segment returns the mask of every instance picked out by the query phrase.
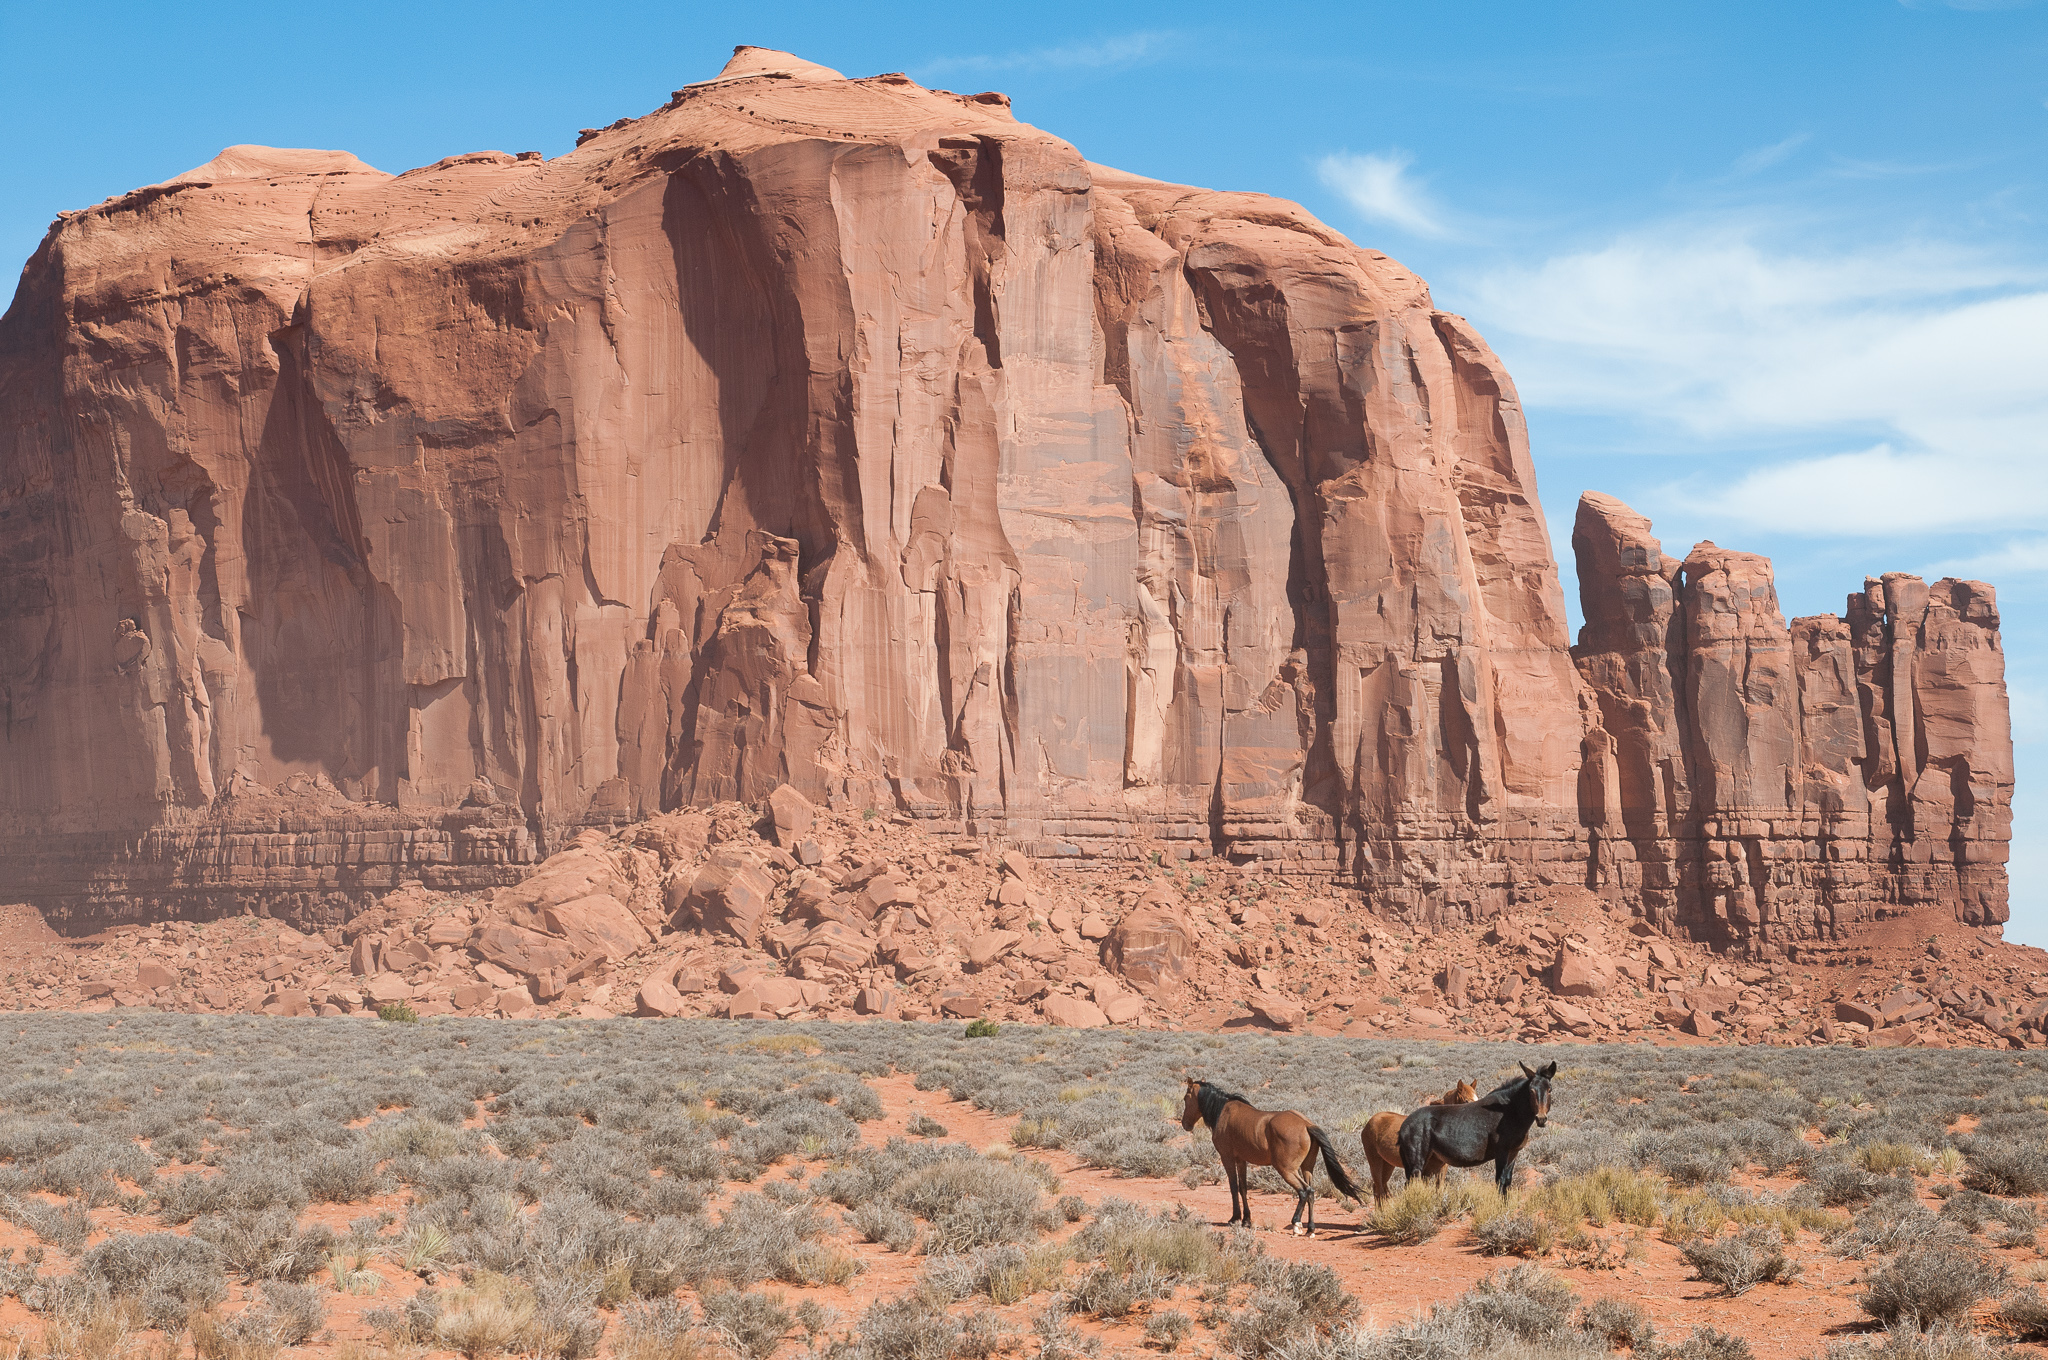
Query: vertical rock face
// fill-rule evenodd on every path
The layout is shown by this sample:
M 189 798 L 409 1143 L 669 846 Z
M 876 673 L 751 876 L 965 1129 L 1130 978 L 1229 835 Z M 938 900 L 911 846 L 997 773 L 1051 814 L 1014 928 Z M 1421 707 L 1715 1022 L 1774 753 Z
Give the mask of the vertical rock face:
M 1586 623 L 1574 656 L 1596 706 L 1587 737 L 1581 806 L 1591 837 L 1590 876 L 1666 929 L 1716 941 L 1768 943 L 1839 937 L 1879 913 L 1934 906 L 1975 925 L 2006 920 L 2005 861 L 2010 832 L 2011 742 L 1993 592 L 1982 583 L 1889 574 L 1849 598 L 1846 619 L 1830 615 L 1782 620 L 1768 560 L 1702 543 L 1681 563 L 1663 554 L 1647 520 L 1612 498 L 1589 492 L 1580 501 L 1574 535 Z
M 722 75 L 553 159 L 477 152 L 392 177 L 341 153 L 236 147 L 193 172 L 60 219 L 28 266 L 0 343 L 0 878 L 78 913 L 214 911 L 263 902 L 317 919 L 412 877 L 450 886 L 509 880 L 580 827 L 792 787 L 817 804 L 896 807 L 1056 854 L 1227 854 L 1357 882 L 1379 908 L 1421 921 L 1488 916 L 1523 888 L 1603 872 L 1675 923 L 1697 902 L 1736 931 L 1776 919 L 1770 844 L 1812 849 L 1817 880 L 1876 808 L 1890 883 L 1996 898 L 1995 831 L 2010 773 L 1980 749 L 2001 698 L 1988 590 L 1885 586 L 1847 625 L 1783 627 L 1762 561 L 1705 546 L 1680 570 L 1619 506 L 1595 551 L 1611 560 L 1576 671 L 1517 395 L 1498 358 L 1411 273 L 1280 200 L 1171 185 L 1107 169 L 1011 116 L 1005 97 L 927 91 L 897 75 L 854 80 L 787 55 L 744 48 Z

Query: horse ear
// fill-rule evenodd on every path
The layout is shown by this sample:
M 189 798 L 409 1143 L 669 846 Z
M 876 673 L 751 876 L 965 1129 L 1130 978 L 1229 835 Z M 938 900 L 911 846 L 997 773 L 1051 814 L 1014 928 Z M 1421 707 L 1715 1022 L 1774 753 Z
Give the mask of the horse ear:
M 1518 1062 L 1521 1071 L 1528 1077 L 1533 1078 L 1537 1075 L 1535 1071 L 1529 1068 L 1527 1064 Z
M 1557 1072 L 1557 1063 L 1554 1061 L 1547 1065 L 1543 1072 L 1543 1076 L 1547 1079 L 1554 1078 Z

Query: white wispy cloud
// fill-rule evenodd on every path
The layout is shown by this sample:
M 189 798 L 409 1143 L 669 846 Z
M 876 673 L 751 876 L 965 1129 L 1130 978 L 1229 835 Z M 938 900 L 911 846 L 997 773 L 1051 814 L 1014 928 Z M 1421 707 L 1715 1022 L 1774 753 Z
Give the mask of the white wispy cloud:
M 1723 448 L 1748 436 L 1841 441 L 1836 452 L 1727 476 L 1708 471 L 1697 478 L 1693 503 L 1743 525 L 1809 535 L 1876 535 L 1910 530 L 2048 528 L 2048 270 L 1929 241 L 1818 254 L 1775 248 L 1762 227 L 1681 222 L 1631 233 L 1600 248 L 1491 272 L 1477 279 L 1473 307 L 1509 357 L 1522 392 L 1532 404 L 1624 415 L 1651 427 L 1667 423 Z
M 1424 188 L 1407 174 L 1413 159 L 1404 153 L 1356 154 L 1346 153 L 1327 155 L 1316 163 L 1321 183 L 1344 198 L 1363 218 L 1422 237 L 1441 237 L 1449 234 L 1441 211 Z
M 1793 135 L 1773 144 L 1753 149 L 1738 157 L 1733 164 L 1734 171 L 1740 175 L 1753 174 L 1785 160 L 1809 140 L 1811 134 L 1802 132 Z
M 1931 577 L 1950 576 L 1985 579 L 2003 578 L 2021 574 L 2048 573 L 2048 538 L 2014 539 L 1986 551 L 1937 563 L 1921 574 Z
M 1110 70 L 1141 65 L 1161 59 L 1179 46 L 1180 35 L 1171 31 L 1142 31 L 1085 42 L 1001 54 L 942 57 L 921 63 L 918 72 L 935 76 L 959 73 Z

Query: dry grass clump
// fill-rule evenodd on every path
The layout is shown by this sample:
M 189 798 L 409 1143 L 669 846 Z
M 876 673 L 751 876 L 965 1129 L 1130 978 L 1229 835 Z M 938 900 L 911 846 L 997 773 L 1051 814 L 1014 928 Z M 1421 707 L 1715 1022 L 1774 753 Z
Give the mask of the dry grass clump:
M 1384 1202 L 1375 1206 L 1366 1221 L 1366 1230 L 1398 1245 L 1411 1245 L 1427 1241 L 1448 1224 L 1466 1216 L 1495 1196 L 1490 1186 L 1485 1188 L 1473 1181 L 1447 1179 L 1440 1184 L 1424 1181 L 1410 1182 Z

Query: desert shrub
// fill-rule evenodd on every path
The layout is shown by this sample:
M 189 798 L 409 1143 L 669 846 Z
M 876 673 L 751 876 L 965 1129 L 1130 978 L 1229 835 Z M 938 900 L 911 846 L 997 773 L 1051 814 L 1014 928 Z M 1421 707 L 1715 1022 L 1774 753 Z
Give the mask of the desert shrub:
M 1123 1318 L 1140 1304 L 1171 1294 L 1173 1285 L 1169 1276 L 1146 1264 L 1123 1272 L 1105 1265 L 1098 1265 L 1089 1271 L 1069 1289 L 1068 1296 L 1074 1310 L 1105 1318 Z
M 1945 1246 L 1907 1248 L 1867 1279 L 1865 1292 L 1856 1300 L 1865 1313 L 1888 1327 L 1903 1322 L 1925 1329 L 1938 1322 L 1961 1322 L 1980 1300 L 2000 1292 L 2004 1284 L 2004 1271 L 1981 1252 Z
M 83 1249 L 92 1229 L 91 1220 L 84 1207 L 75 1201 L 53 1206 L 33 1199 L 17 1199 L 10 1196 L 0 1200 L 0 1215 L 33 1233 L 44 1242 L 68 1253 L 75 1253 Z
M 954 1354 L 964 1360 L 987 1360 L 1010 1349 L 1015 1342 L 1015 1329 L 997 1313 L 987 1309 L 977 1309 L 961 1323 L 959 1334 L 954 1344 Z
M 265 1309 L 269 1315 L 271 1333 L 282 1346 L 297 1345 L 314 1337 L 326 1323 L 326 1309 L 317 1289 L 273 1279 L 265 1282 L 262 1291 Z
M 620 1311 L 612 1345 L 612 1354 L 619 1360 L 703 1360 L 706 1350 L 702 1335 L 696 1328 L 690 1310 L 672 1297 L 658 1302 L 633 1306 Z
M 2015 1360 L 2020 1353 L 1963 1327 L 1940 1323 L 1924 1331 L 1909 1324 L 1886 1329 L 1881 1340 L 1875 1343 L 1839 1342 L 1829 1345 L 1816 1360 Z
M 1357 1317 L 1358 1302 L 1344 1291 L 1331 1268 L 1303 1261 L 1290 1264 L 1273 1284 L 1256 1290 L 1244 1307 L 1231 1317 L 1223 1342 L 1237 1355 L 1251 1357 L 1270 1355 L 1310 1337 L 1327 1336 Z
M 423 1288 L 396 1307 L 365 1309 L 361 1319 L 388 1349 L 424 1346 L 434 1339 L 442 1308 L 440 1292 Z
M 1572 1334 L 1571 1318 L 1579 1300 L 1564 1280 L 1530 1263 L 1501 1271 L 1480 1281 L 1454 1303 L 1449 1315 L 1463 1328 L 1490 1337 L 1510 1336 L 1526 1342 L 1566 1339 Z
M 1851 1229 L 1837 1237 L 1833 1245 L 1837 1254 L 1850 1259 L 1858 1259 L 1889 1254 L 1907 1247 L 1944 1243 L 1967 1246 L 1967 1235 L 1953 1223 L 1945 1221 L 1915 1201 L 1899 1197 L 1887 1197 L 1872 1203 L 1855 1215 Z
M 1062 1195 L 1057 1202 L 1057 1209 L 1064 1221 L 1068 1223 L 1078 1222 L 1087 1213 L 1087 1204 L 1079 1195 Z
M 1191 1336 L 1193 1328 L 1193 1319 L 1183 1311 L 1175 1309 L 1163 1309 L 1155 1312 L 1148 1317 L 1144 1331 L 1146 1341 L 1155 1345 L 1163 1352 L 1173 1352 Z
M 1740 1295 L 1761 1282 L 1787 1283 L 1801 1274 L 1801 1267 L 1785 1255 L 1783 1233 L 1764 1225 L 1754 1225 L 1714 1240 L 1687 1244 L 1680 1250 L 1699 1278 L 1721 1286 L 1729 1296 Z
M 264 1308 L 249 1308 L 224 1321 L 211 1313 L 196 1315 L 190 1326 L 191 1342 L 197 1360 L 269 1360 L 277 1355 L 283 1344 L 273 1330 L 274 1319 Z
M 1960 1189 L 1948 1196 L 1940 1212 L 1942 1221 L 1959 1229 L 1966 1234 L 1980 1231 L 1986 1223 L 2000 1218 L 2002 1206 L 1997 1199 L 1977 1189 Z
M 1653 1322 L 1647 1310 L 1635 1300 L 1610 1297 L 1598 1300 L 1586 1306 L 1581 1317 L 1581 1323 L 1585 1330 L 1604 1339 L 1610 1348 L 1627 1347 L 1633 1351 L 1650 1354 L 1655 1346 L 1655 1331 Z
M 228 1269 L 245 1282 L 278 1280 L 294 1284 L 302 1283 L 324 1268 L 336 1241 L 331 1230 L 319 1225 L 300 1228 L 294 1210 L 279 1208 L 258 1212 L 237 1211 L 207 1216 L 194 1223 L 192 1235 L 217 1247 Z
M 444 1299 L 432 1333 L 435 1340 L 469 1360 L 480 1360 L 510 1350 L 520 1341 L 532 1319 L 535 1305 L 531 1290 L 516 1281 L 501 1275 L 479 1272 L 465 1288 L 451 1291 Z
M 925 1237 L 925 1250 L 935 1254 L 1022 1240 L 1033 1231 L 1031 1219 L 1041 1194 L 1041 1183 L 1029 1173 L 1005 1164 L 978 1160 L 946 1160 L 912 1172 L 895 1185 L 890 1196 L 897 1205 L 926 1220 L 931 1226 Z
M 1542 1256 L 1551 1250 L 1555 1235 L 1548 1220 L 1523 1212 L 1508 1212 L 1495 1215 L 1474 1225 L 1473 1233 L 1484 1255 Z
M 521 1353 L 544 1360 L 584 1360 L 595 1353 L 605 1325 L 595 1310 L 604 1283 L 601 1278 L 586 1271 L 541 1274 L 533 1281 L 534 1311 L 519 1339 Z
M 381 1192 L 382 1186 L 376 1160 L 367 1147 L 357 1147 L 329 1153 L 311 1160 L 301 1171 L 301 1185 L 313 1201 L 321 1203 L 353 1203 L 371 1199 Z
M 1747 1341 L 1739 1336 L 1722 1332 L 1710 1327 L 1695 1328 L 1683 1343 L 1660 1352 L 1664 1360 L 1753 1360 L 1753 1353 Z
M 959 1324 L 942 1306 L 914 1293 L 896 1298 L 877 1301 L 865 1311 L 859 1324 L 855 1360 L 950 1360 L 959 1334 Z
M 2048 1145 L 2038 1138 L 1982 1137 L 1981 1133 L 1962 1142 L 1968 1167 L 1962 1179 L 1966 1186 L 1988 1194 L 2016 1197 L 2030 1197 L 2048 1193 Z
M 907 1125 L 907 1131 L 910 1135 L 923 1138 L 943 1138 L 949 1135 L 947 1128 L 927 1115 L 920 1113 Z
M 1093 1358 L 1101 1353 L 1101 1339 L 1083 1332 L 1074 1326 L 1069 1315 L 1060 1307 L 1049 1307 L 1034 1316 L 1032 1325 L 1039 1342 L 1038 1360 L 1067 1360 L 1078 1357 Z
M 208 1243 L 169 1233 L 115 1235 L 84 1253 L 76 1263 L 76 1275 L 83 1281 L 102 1284 L 112 1298 L 136 1300 L 149 1326 L 168 1329 L 181 1325 L 188 1314 L 213 1308 L 226 1298 L 227 1284 L 220 1252 Z
M 1866 1203 L 1875 1197 L 1883 1187 L 1884 1180 L 1851 1163 L 1842 1160 L 1812 1163 L 1806 1174 L 1809 1190 L 1820 1204 L 1828 1206 L 1854 1206 Z
M 2001 1302 L 1997 1314 L 1997 1322 L 2001 1329 L 2016 1339 L 2024 1341 L 2036 1341 L 2048 1339 L 2048 1299 L 2044 1299 L 2038 1290 L 2030 1287 L 2016 1292 Z
M 908 1214 L 888 1204 L 876 1201 L 863 1204 L 850 1215 L 849 1221 L 865 1241 L 883 1244 L 896 1253 L 908 1252 L 916 1245 L 919 1233 L 915 1220 Z

